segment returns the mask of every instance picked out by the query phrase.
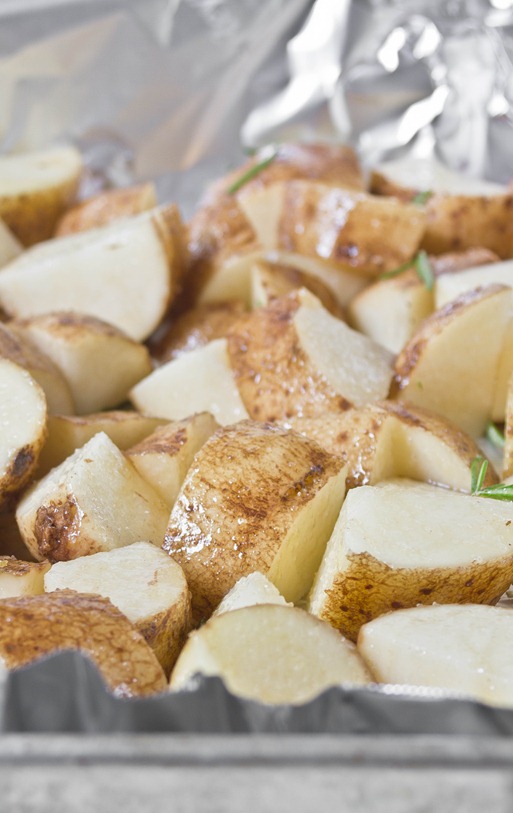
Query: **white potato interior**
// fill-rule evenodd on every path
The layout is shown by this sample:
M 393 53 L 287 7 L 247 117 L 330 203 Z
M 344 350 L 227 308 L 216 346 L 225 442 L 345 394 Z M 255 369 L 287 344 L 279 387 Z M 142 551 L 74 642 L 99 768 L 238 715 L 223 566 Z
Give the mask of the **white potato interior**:
M 0 268 L 22 253 L 23 249 L 21 244 L 14 235 L 0 217 Z
M 423 158 L 407 157 L 380 164 L 374 169 L 384 175 L 399 186 L 453 195 L 482 196 L 502 195 L 508 191 L 506 186 L 478 179 L 453 171 L 434 158 Z
M 21 596 L 26 596 L 42 594 L 44 591 L 44 574 L 50 569 L 50 564 L 42 562 L 40 563 L 21 561 L 11 556 L 2 556 L 0 559 L 0 599 Z
M 513 287 L 513 259 L 505 261 L 483 265 L 454 273 L 447 273 L 439 275 L 435 282 L 435 308 L 440 308 L 460 295 L 476 288 L 496 283 Z
M 287 603 L 279 591 L 265 575 L 257 571 L 239 579 L 233 587 L 226 595 L 213 613 L 213 616 L 239 609 L 245 607 L 263 604 L 274 604 L 286 606 L 293 606 L 289 603 Z
M 80 174 L 82 167 L 82 159 L 80 153 L 73 147 L 61 147 L 47 150 L 0 156 L 0 196 L 12 196 L 31 193 L 60 186 L 74 179 Z
M 16 475 L 8 471 L 14 464 L 19 453 L 41 447 L 45 431 L 47 414 L 46 400 L 43 391 L 29 373 L 21 367 L 7 359 L 0 359 L 0 438 L 0 484 L 6 475 L 10 478 Z

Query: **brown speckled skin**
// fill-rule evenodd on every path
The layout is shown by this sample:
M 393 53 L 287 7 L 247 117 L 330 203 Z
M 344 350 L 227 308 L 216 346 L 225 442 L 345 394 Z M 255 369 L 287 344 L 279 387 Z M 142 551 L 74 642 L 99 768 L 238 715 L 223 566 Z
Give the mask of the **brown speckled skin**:
M 62 183 L 57 187 L 46 189 L 42 189 L 29 193 L 12 196 L 0 197 L 0 217 L 25 247 L 51 238 L 57 222 L 66 210 L 74 201 L 79 182 L 79 176 L 73 179 Z
M 125 188 L 108 190 L 96 195 L 69 209 L 58 222 L 55 233 L 57 237 L 107 225 L 120 218 L 135 215 L 158 205 L 153 184 L 148 183 Z
M 327 412 L 337 412 L 352 405 L 333 389 L 324 377 L 315 370 L 301 347 L 294 323 L 294 315 L 301 306 L 301 298 L 294 292 L 272 302 L 267 308 L 258 310 L 238 322 L 228 333 L 228 353 L 238 389 L 249 416 L 254 419 L 264 421 L 283 420 L 294 415 L 312 416 Z
M 167 676 L 169 676 L 192 627 L 191 593 L 187 591 L 180 595 L 179 600 L 168 610 L 163 611 L 158 615 L 138 622 L 136 627 L 154 652 Z
M 8 555 L 10 556 L 0 556 L 0 573 L 15 577 L 18 576 L 23 576 L 35 570 L 43 573 L 46 573 L 50 567 L 50 564 L 46 562 L 36 562 L 22 561 L 14 556 Z
M 256 570 L 268 571 L 298 511 L 340 470 L 342 462 L 327 453 L 313 441 L 278 427 L 249 421 L 218 430 L 200 450 L 187 476 L 178 499 L 171 513 L 163 547 L 183 567 L 193 598 L 193 609 L 198 620 L 209 615 L 238 579 Z
M 139 344 L 128 337 L 124 332 L 112 325 L 102 320 L 92 316 L 71 311 L 59 311 L 51 313 L 38 315 L 24 319 L 15 319 L 10 324 L 14 329 L 19 328 L 23 329 L 33 327 L 45 330 L 57 337 L 61 337 L 69 342 L 81 338 L 84 333 L 88 334 L 93 331 L 98 334 L 111 337 L 121 337 L 126 341 L 135 344 Z
M 344 269 L 356 271 L 371 277 L 396 268 L 412 258 L 418 250 L 425 229 L 425 214 L 420 207 L 391 198 L 381 198 L 350 190 L 333 188 L 325 184 L 318 184 L 305 181 L 294 181 L 287 184 L 282 216 L 279 228 L 279 248 L 308 256 L 318 257 Z
M 38 596 L 0 600 L 0 654 L 8 669 L 15 669 L 53 652 L 69 649 L 82 651 L 90 656 L 97 666 L 110 689 L 120 696 L 146 695 L 165 691 L 167 686 L 166 678 L 155 656 L 142 637 L 123 614 L 106 599 L 99 596 L 82 594 L 65 590 Z
M 471 603 L 478 604 L 494 604 L 508 588 L 513 579 L 513 562 L 510 556 L 494 563 L 472 563 L 469 567 L 421 569 L 392 568 L 367 553 L 349 555 L 349 568 L 336 577 L 331 588 L 325 591 L 326 597 L 320 616 L 350 640 L 356 641 L 360 627 L 369 621 L 393 610 L 434 603 L 455 604 Z
M 500 261 L 499 256 L 494 252 L 482 247 L 472 247 L 462 251 L 450 252 L 438 255 L 432 255 L 429 259 L 431 267 L 435 276 L 439 276 L 448 273 L 454 273 L 487 264 L 491 264 Z
M 513 256 L 513 193 L 500 194 L 491 196 L 450 195 L 438 193 L 431 196 L 424 207 L 426 212 L 426 229 L 421 247 L 433 254 L 458 251 L 477 246 L 487 248 L 503 260 Z M 371 191 L 377 195 L 394 196 L 406 202 L 423 190 L 399 186 L 381 173 L 374 170 L 371 177 Z

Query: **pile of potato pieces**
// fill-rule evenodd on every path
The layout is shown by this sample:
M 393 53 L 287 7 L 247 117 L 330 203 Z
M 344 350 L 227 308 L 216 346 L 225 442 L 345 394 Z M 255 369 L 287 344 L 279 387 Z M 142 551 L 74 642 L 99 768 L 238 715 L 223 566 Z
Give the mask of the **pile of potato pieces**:
M 513 685 L 501 657 L 513 628 L 507 609 L 493 606 L 513 583 L 513 508 L 469 493 L 471 464 L 482 452 L 489 422 L 504 423 L 505 450 L 485 446 L 494 455 L 482 485 L 491 486 L 513 474 L 513 307 L 513 231 L 509 216 L 513 195 L 506 187 L 467 182 L 432 165 L 415 168 L 384 164 L 373 173 L 368 191 L 354 151 L 345 146 L 281 145 L 268 161 L 265 152 L 211 186 L 189 224 L 183 223 L 176 205 L 158 207 L 152 184 L 113 191 L 73 204 L 80 182 L 81 158 L 72 147 L 0 159 L 0 426 L 0 615 L 9 620 L 0 639 L 0 660 L 6 669 L 17 668 L 55 650 L 79 648 L 95 660 L 109 688 L 122 696 L 154 693 L 184 687 L 196 673 L 220 675 L 233 692 L 269 703 L 302 703 L 333 684 L 410 683 L 456 689 L 493 704 L 513 705 Z M 420 250 L 429 250 L 433 287 L 417 274 L 414 267 Z M 470 642 L 475 618 L 487 647 L 480 655 Z M 429 172 L 429 181 L 410 186 Z

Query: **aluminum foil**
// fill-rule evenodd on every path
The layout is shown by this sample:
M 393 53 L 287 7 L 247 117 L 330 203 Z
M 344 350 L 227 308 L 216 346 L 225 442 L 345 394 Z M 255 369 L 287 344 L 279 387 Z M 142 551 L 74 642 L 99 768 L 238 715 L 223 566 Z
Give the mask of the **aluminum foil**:
M 451 166 L 471 175 L 508 183 L 513 176 L 513 69 L 513 0 L 218 0 L 0 0 L 0 151 L 20 151 L 56 143 L 75 143 L 85 155 L 87 172 L 82 194 L 147 179 L 155 179 L 161 201 L 177 200 L 188 216 L 206 184 L 242 161 L 246 149 L 287 139 L 345 141 L 355 145 L 365 165 L 407 152 L 423 157 L 434 152 Z M 122 700 L 109 694 L 94 666 L 78 653 L 61 653 L 7 676 L 0 684 L 0 731 L 70 732 L 75 731 L 268 732 L 513 734 L 513 710 L 496 709 L 434 691 L 387 686 L 362 689 L 336 687 L 301 707 L 267 707 L 231 696 L 218 678 L 198 679 L 189 691 L 142 700 Z

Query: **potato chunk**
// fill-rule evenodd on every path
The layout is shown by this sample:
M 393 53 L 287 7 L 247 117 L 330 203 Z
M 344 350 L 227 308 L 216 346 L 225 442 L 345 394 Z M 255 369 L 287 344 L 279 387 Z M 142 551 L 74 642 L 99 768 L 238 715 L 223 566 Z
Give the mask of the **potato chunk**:
M 118 696 L 125 697 L 153 694 L 166 690 L 166 680 L 163 670 L 149 646 L 124 615 L 106 599 L 99 596 L 81 594 L 66 590 L 51 594 L 0 600 L 0 663 L 6 670 L 12 670 L 33 662 L 46 655 L 65 650 L 78 650 L 89 656 L 98 668 L 107 686 Z
M 513 508 L 511 504 L 464 494 L 406 480 L 397 480 L 351 490 L 348 494 L 311 592 L 309 606 L 311 612 L 329 622 L 354 641 L 362 624 L 393 609 L 429 603 L 494 603 L 513 581 Z
M 0 219 L 0 268 L 22 253 L 23 248 L 17 239 L 1 218 Z
M 290 603 L 286 602 L 282 595 L 267 577 L 258 571 L 255 571 L 247 576 L 240 578 L 225 596 L 214 612 L 213 616 L 239 609 L 245 607 L 263 604 L 275 604 L 285 606 L 294 606 Z
M 106 190 L 68 209 L 59 221 L 54 236 L 61 236 L 107 225 L 121 218 L 135 215 L 156 207 L 158 204 L 153 183 L 148 183 L 140 185 Z
M 52 562 L 66 560 L 123 546 L 144 539 L 159 545 L 163 537 L 169 514 L 167 507 L 106 435 L 101 432 L 31 488 L 19 502 L 16 517 L 23 539 L 36 559 L 47 559 Z
M 22 561 L 12 556 L 0 556 L 0 599 L 21 596 L 25 596 L 38 595 L 44 593 L 44 575 L 50 569 L 50 564 L 46 562 L 39 563 Z
M 270 704 L 298 704 L 307 702 L 329 687 L 345 683 L 363 685 L 372 682 L 370 675 L 353 647 L 327 625 L 300 609 L 273 605 L 263 605 L 235 610 L 213 618 L 191 635 L 180 656 L 171 677 L 171 690 L 181 689 L 196 673 L 222 676 L 228 689 L 235 694 Z
M 510 610 L 478 605 L 467 604 L 412 608 L 388 614 L 363 626 L 358 639 L 358 650 L 378 680 L 386 683 L 433 687 L 447 690 L 460 696 L 464 695 L 495 706 L 513 707 L 513 676 L 510 657 L 513 645 L 513 614 Z
M 198 452 L 170 516 L 163 547 L 183 566 L 193 597 L 193 605 L 197 618 L 209 615 L 240 577 L 259 569 L 271 580 L 287 600 L 297 601 L 308 591 L 342 503 L 346 471 L 341 460 L 328 455 L 313 441 L 275 426 L 246 421 L 217 431 Z
M 142 541 L 120 548 L 54 564 L 44 577 L 44 591 L 51 592 L 68 589 L 83 593 L 97 594 L 109 599 L 129 620 L 141 634 L 155 653 L 165 672 L 169 674 L 183 645 L 190 626 L 190 595 L 182 568 L 163 551 L 150 543 Z

